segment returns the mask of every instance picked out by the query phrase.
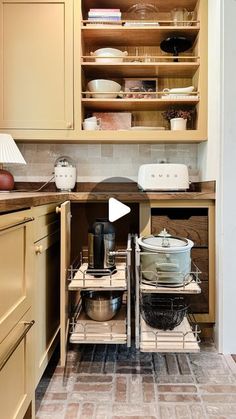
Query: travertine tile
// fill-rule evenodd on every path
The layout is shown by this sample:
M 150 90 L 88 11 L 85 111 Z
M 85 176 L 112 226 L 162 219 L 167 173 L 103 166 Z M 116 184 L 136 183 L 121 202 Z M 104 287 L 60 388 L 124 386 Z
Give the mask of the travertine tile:
M 18 180 L 24 181 L 43 180 L 49 176 L 53 170 L 54 162 L 59 156 L 66 155 L 73 158 L 77 166 L 79 180 L 94 181 L 98 181 L 113 176 L 118 176 L 125 177 L 137 180 L 138 169 L 141 164 L 148 163 L 155 163 L 160 160 L 164 159 L 170 162 L 186 163 L 191 167 L 190 174 L 197 175 L 198 164 L 197 157 L 197 145 L 188 144 L 184 145 L 180 144 L 176 145 L 151 144 L 44 144 L 29 143 L 25 144 L 18 144 L 27 162 L 27 166 L 19 165 L 11 165 L 10 169 Z
M 106 157 L 113 158 L 113 145 L 111 144 L 102 144 L 101 147 L 101 156 L 102 158 Z

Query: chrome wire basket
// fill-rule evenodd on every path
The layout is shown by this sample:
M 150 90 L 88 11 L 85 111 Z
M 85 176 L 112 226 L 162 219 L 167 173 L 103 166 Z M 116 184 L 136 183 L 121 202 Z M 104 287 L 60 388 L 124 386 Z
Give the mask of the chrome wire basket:
M 176 327 L 181 324 L 188 310 L 188 305 L 184 301 L 183 297 L 176 297 L 172 298 L 160 297 L 154 294 L 144 294 L 141 299 L 141 313 L 143 318 L 147 324 L 153 328 L 164 330 L 172 330 Z

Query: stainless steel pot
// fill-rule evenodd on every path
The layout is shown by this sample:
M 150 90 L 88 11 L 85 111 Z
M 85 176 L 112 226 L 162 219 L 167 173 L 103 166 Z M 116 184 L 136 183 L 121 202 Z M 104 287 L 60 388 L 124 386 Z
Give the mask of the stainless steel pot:
M 114 291 L 116 292 L 109 291 L 104 292 L 92 291 L 83 291 L 81 294 L 83 308 L 86 314 L 93 320 L 102 322 L 110 320 L 117 314 L 120 309 L 122 304 L 122 300 L 123 292 Z
M 171 236 L 165 229 L 158 235 L 152 235 L 139 238 L 138 242 L 142 250 L 141 257 L 141 267 L 144 278 L 149 281 L 156 282 L 161 285 L 165 286 L 177 286 L 186 281 L 186 279 L 191 271 L 191 250 L 194 244 L 191 240 Z

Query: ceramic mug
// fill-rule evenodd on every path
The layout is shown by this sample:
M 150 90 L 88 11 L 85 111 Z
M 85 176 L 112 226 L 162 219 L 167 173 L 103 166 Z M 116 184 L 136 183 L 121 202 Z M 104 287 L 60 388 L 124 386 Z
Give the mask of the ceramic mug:
M 95 119 L 92 119 L 84 120 L 83 125 L 83 130 L 89 131 L 100 130 L 101 128 L 101 119 L 97 119 L 98 118 L 94 117 Z

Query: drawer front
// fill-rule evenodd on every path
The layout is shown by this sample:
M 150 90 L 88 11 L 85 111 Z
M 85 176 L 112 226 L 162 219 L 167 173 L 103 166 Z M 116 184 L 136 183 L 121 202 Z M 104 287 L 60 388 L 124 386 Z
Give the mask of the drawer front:
M 32 303 L 32 286 L 33 244 L 33 224 L 30 211 L 20 211 L 15 213 L 4 215 L 0 217 L 0 343 L 30 307 Z
M 59 214 L 56 213 L 56 209 L 59 204 L 49 204 L 51 205 L 47 205 L 36 207 L 33 209 L 34 219 L 35 217 L 34 230 L 34 242 L 36 242 L 53 233 L 60 228 L 60 219 Z
M 23 418 L 32 399 L 33 391 L 32 344 L 32 318 L 29 310 L 0 345 L 0 395 L 1 419 L 21 419 Z
M 208 218 L 207 209 L 195 208 L 168 208 L 162 209 L 156 208 L 152 209 L 151 222 L 151 230 L 152 234 L 159 234 L 165 227 L 169 233 L 174 236 L 184 237 L 189 239 L 193 241 L 196 247 L 208 247 Z

